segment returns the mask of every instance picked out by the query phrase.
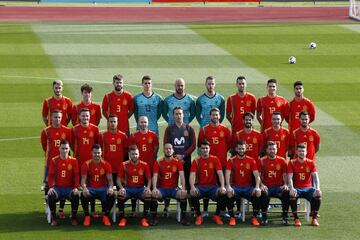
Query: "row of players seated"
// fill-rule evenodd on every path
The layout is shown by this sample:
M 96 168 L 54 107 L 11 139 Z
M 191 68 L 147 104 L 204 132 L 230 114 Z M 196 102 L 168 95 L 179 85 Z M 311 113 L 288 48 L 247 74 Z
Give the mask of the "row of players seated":
M 229 210 L 231 227 L 236 225 L 233 208 L 234 199 L 245 198 L 253 203 L 254 214 L 250 222 L 256 226 L 260 224 L 256 216 L 261 207 L 262 210 L 262 224 L 267 224 L 266 213 L 270 197 L 280 197 L 283 204 L 283 223 L 287 225 L 287 209 L 290 202 L 295 221 L 294 226 L 301 226 L 297 213 L 297 198 L 302 197 L 308 199 L 311 203 L 313 216 L 312 225 L 318 227 L 317 215 L 320 205 L 320 198 L 321 194 L 319 181 L 314 161 L 306 159 L 306 145 L 300 144 L 297 148 L 298 157 L 290 161 L 287 166 L 284 158 L 276 156 L 276 144 L 269 142 L 267 149 L 267 157 L 263 158 L 259 164 L 252 158 L 245 155 L 246 146 L 243 141 L 238 142 L 236 149 L 237 155 L 229 159 L 226 167 L 224 180 L 223 169 L 218 158 L 210 154 L 210 145 L 207 141 L 203 141 L 200 146 L 200 156 L 192 162 L 190 178 L 190 198 L 197 214 L 195 225 L 201 225 L 203 221 L 200 211 L 199 199 L 206 197 L 217 202 L 214 220 L 216 224 L 223 224 L 219 214 L 221 209 L 227 206 Z M 173 157 L 173 149 L 171 144 L 165 144 L 164 149 L 164 158 L 155 162 L 153 181 L 152 181 L 149 167 L 146 163 L 139 160 L 139 150 L 135 147 L 130 147 L 129 152 L 130 160 L 120 165 L 117 180 L 119 190 L 118 195 L 118 203 L 120 218 L 118 226 L 124 227 L 127 223 L 124 213 L 124 205 L 127 199 L 136 198 L 144 201 L 144 210 L 141 225 L 145 227 L 150 226 L 147 219 L 149 208 L 152 212 L 151 225 L 156 225 L 157 201 L 169 197 L 174 198 L 180 201 L 181 213 L 181 224 L 189 225 L 186 215 L 186 204 L 187 194 L 182 163 L 179 159 Z M 88 202 L 96 198 L 101 200 L 104 209 L 103 224 L 110 227 L 109 212 L 115 201 L 111 165 L 101 158 L 101 146 L 95 143 L 92 148 L 92 159 L 84 163 L 81 168 L 81 184 L 82 188 L 81 201 L 85 215 L 83 226 L 89 226 L 91 219 L 89 215 Z M 79 196 L 79 174 L 76 159 L 69 156 L 69 142 L 63 141 L 60 144 L 60 155 L 52 160 L 49 167 L 49 183 L 48 200 L 52 216 L 51 225 L 56 225 L 56 201 L 63 198 L 70 198 L 72 205 L 72 217 L 70 222 L 74 225 L 78 224 L 76 218 Z M 181 188 L 178 188 L 178 179 L 180 175 Z M 313 176 L 314 182 L 314 187 L 310 184 Z M 255 186 L 253 182 L 253 175 L 255 179 Z M 152 183 L 154 189 L 150 189 Z

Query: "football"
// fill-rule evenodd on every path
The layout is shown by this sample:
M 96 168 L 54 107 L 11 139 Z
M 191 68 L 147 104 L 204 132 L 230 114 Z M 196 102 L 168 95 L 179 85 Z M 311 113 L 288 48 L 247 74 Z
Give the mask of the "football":
M 290 58 L 289 56 L 288 62 L 291 64 L 295 64 L 296 62 L 296 57 L 292 56 Z
M 315 49 L 317 46 L 318 45 L 314 42 L 311 42 L 309 45 L 310 50 L 311 49 Z

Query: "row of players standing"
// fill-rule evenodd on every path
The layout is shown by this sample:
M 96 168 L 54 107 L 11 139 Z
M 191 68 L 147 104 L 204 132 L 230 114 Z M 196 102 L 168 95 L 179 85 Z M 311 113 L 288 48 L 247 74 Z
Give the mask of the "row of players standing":
M 315 153 L 319 148 L 320 139 L 318 133 L 309 127 L 309 123 L 315 119 L 315 108 L 311 101 L 303 97 L 303 84 L 299 82 L 294 83 L 295 98 L 287 104 L 284 98 L 276 95 L 277 81 L 271 78 L 267 83 L 268 94 L 257 101 L 254 96 L 246 91 L 246 78 L 241 76 L 236 79 L 237 93 L 228 97 L 226 107 L 226 116 L 232 125 L 232 137 L 229 129 L 221 123 L 225 114 L 225 102 L 223 97 L 215 92 L 215 81 L 214 77 L 208 77 L 205 82 L 207 91 L 197 99 L 196 104 L 190 96 L 185 93 L 185 83 L 183 79 L 176 79 L 175 84 L 175 92 L 163 101 L 160 96 L 152 91 L 152 82 L 150 76 L 145 76 L 142 80 L 144 91 L 133 99 L 130 93 L 123 89 L 123 76 L 115 75 L 113 79 L 114 91 L 103 96 L 102 113 L 108 120 L 108 130 L 101 134 L 96 126 L 101 120 L 100 106 L 91 101 L 92 88 L 85 84 L 81 89 L 84 101 L 72 107 L 71 99 L 62 96 L 62 82 L 58 80 L 53 82 L 54 96 L 44 101 L 43 108 L 43 117 L 45 124 L 50 124 L 42 133 L 42 143 L 47 156 L 47 167 L 50 159 L 58 154 L 58 148 L 61 139 L 68 139 L 74 149 L 74 155 L 78 160 L 80 165 L 91 158 L 91 146 L 98 141 L 104 149 L 104 159 L 110 161 L 115 179 L 117 168 L 127 152 L 125 147 L 135 143 L 140 151 L 140 159 L 145 161 L 150 159 L 149 166 L 153 163 L 157 154 L 158 146 L 158 126 L 157 121 L 162 114 L 169 125 L 164 134 L 164 143 L 171 143 L 174 147 L 175 155 L 184 162 L 185 179 L 188 183 L 191 163 L 191 154 L 195 148 L 195 132 L 189 124 L 196 115 L 201 127 L 198 138 L 198 146 L 204 138 L 211 143 L 211 154 L 218 156 L 224 169 L 226 165 L 228 150 L 240 140 L 246 141 L 247 154 L 257 159 L 262 154 L 264 142 L 275 141 L 280 153 L 284 158 L 288 149 L 290 156 L 294 154 L 294 148 L 288 148 L 289 144 L 293 146 L 306 142 L 310 159 L 314 159 Z M 134 113 L 140 130 L 130 136 L 131 141 L 126 140 L 129 133 L 129 127 L 128 118 Z M 252 129 L 255 111 L 261 125 L 262 133 Z M 58 132 L 59 128 L 65 128 L 71 119 L 74 127 L 71 131 Z M 290 132 L 280 126 L 283 116 L 288 121 Z M 216 107 L 220 110 L 208 113 Z M 60 114 L 61 124 L 56 119 Z M 151 154 L 142 157 L 146 152 Z M 148 131 L 147 127 L 156 133 Z

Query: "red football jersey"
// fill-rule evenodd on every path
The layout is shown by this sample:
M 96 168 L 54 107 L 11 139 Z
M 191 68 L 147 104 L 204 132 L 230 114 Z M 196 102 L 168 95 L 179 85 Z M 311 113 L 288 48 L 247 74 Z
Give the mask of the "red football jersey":
M 72 134 L 71 129 L 68 128 L 64 126 L 58 127 L 60 128 L 55 128 L 51 126 L 49 126 L 42 130 L 41 135 L 41 141 L 42 147 L 45 153 L 46 162 L 46 166 L 48 166 L 50 160 L 56 156 L 59 155 L 59 148 L 61 140 L 67 140 L 71 146 L 72 140 Z
M 154 162 L 156 157 L 156 150 L 158 149 L 159 145 L 159 141 L 158 137 L 155 133 L 151 131 L 147 131 L 147 133 L 143 134 L 138 130 L 130 135 L 129 140 L 129 146 L 134 145 L 136 145 L 139 150 L 139 159 L 146 162 L 149 166 L 150 171 L 152 171 Z
M 272 98 L 268 96 L 263 96 L 265 97 L 260 97 L 257 102 L 257 110 L 258 114 L 261 113 L 262 118 L 263 122 L 261 126 L 261 131 L 263 131 L 268 128 L 272 126 L 272 122 L 271 121 L 273 112 L 280 112 L 283 118 L 284 118 L 286 111 L 287 105 L 286 107 L 286 102 L 285 98 L 280 96 L 276 96 Z
M 128 115 L 129 111 L 133 112 L 134 110 L 133 96 L 128 92 L 126 91 L 119 95 L 116 95 L 114 91 L 113 92 L 107 93 L 104 97 L 102 103 L 102 107 L 103 111 L 106 111 L 106 115 L 107 117 L 111 114 L 117 115 L 118 119 L 118 130 L 123 131 L 121 132 L 128 133 L 129 131 L 129 123 L 128 119 L 129 117 Z
M 90 123 L 95 125 L 98 126 L 100 122 L 101 117 L 102 118 L 100 105 L 96 103 L 91 102 L 89 105 L 86 105 L 82 102 L 81 102 L 76 105 L 73 106 L 72 111 L 72 125 L 75 126 L 75 125 L 80 123 L 79 116 L 79 114 L 80 110 L 85 108 L 89 109 L 90 113 Z
M 232 128 L 232 132 L 233 134 L 240 130 L 244 127 L 243 121 L 243 117 L 244 113 L 249 112 L 255 114 L 256 108 L 256 99 L 254 95 L 250 93 L 247 93 L 242 97 L 237 93 L 227 98 L 226 108 L 226 112 L 229 114 L 230 113 L 231 122 Z
M 74 158 L 69 156 L 67 159 L 61 159 L 60 156 L 56 156 L 50 161 L 49 165 L 48 180 L 48 184 L 51 189 L 51 187 L 70 188 L 78 188 L 79 184 L 79 169 L 77 160 Z
M 89 160 L 82 164 L 81 171 L 81 175 L 83 176 L 87 175 L 87 187 L 96 188 L 104 188 L 108 186 L 107 177 L 106 175 L 111 174 L 112 174 L 112 170 L 110 164 L 104 160 L 102 160 L 98 163 L 96 164 L 93 160 Z
M 79 166 L 82 166 L 84 162 L 88 161 L 88 160 L 92 159 L 92 148 L 93 144 L 98 143 L 99 135 L 99 131 L 98 127 L 90 123 L 88 127 L 84 127 L 79 124 L 72 128 L 72 136 L 73 140 L 72 141 L 74 146 L 73 152 L 74 150 L 74 156 L 79 162 Z
M 289 131 L 286 129 L 282 127 L 277 131 L 272 127 L 270 127 L 263 132 L 263 135 L 264 145 L 266 145 L 268 141 L 272 141 L 276 143 L 277 147 L 277 155 L 283 158 L 286 158 L 286 154 L 288 150 L 289 144 L 289 137 L 290 139 Z
M 311 188 L 312 186 L 312 175 L 310 175 L 314 172 L 317 172 L 316 166 L 314 161 L 307 159 L 302 163 L 297 159 L 293 159 L 289 161 L 287 171 L 289 173 L 293 173 L 293 184 L 295 188 Z
M 207 125 L 200 129 L 198 136 L 198 147 L 200 147 L 200 143 L 205 139 L 210 142 L 210 154 L 216 156 L 220 159 L 222 166 L 224 167 L 226 166 L 227 158 L 227 153 L 228 151 L 231 147 L 231 133 L 229 129 L 224 125 L 222 124 L 217 125 L 219 126 L 214 127 L 210 124 Z
M 201 157 L 196 158 L 192 161 L 190 173 L 196 173 L 197 177 L 197 184 L 195 185 L 202 186 L 206 186 L 217 185 L 217 171 L 221 170 L 222 172 L 222 168 L 221 163 L 218 157 L 211 155 L 210 155 L 208 159 L 204 159 Z
M 242 159 L 240 159 L 238 155 L 235 155 L 235 156 L 229 159 L 227 163 L 226 170 L 230 170 L 231 172 L 231 184 L 232 186 L 243 187 L 253 186 L 253 171 L 257 171 L 258 167 L 256 162 L 254 158 L 247 156 L 246 156 Z
M 170 161 L 166 161 L 163 157 L 163 159 L 160 159 L 154 163 L 153 172 L 154 174 L 158 174 L 158 187 L 167 188 L 175 188 L 178 186 L 179 172 L 179 171 L 183 171 L 183 166 L 182 161 L 176 158 L 172 158 Z
M 290 136 L 290 145 L 295 152 L 295 157 L 297 156 L 296 151 L 296 146 L 301 143 L 302 143 L 306 144 L 307 148 L 307 154 L 306 156 L 308 159 L 315 160 L 315 150 L 316 145 L 320 145 L 320 137 L 319 133 L 315 130 L 311 128 L 309 128 L 304 132 L 299 128 L 291 135 Z
M 310 123 L 314 121 L 315 119 L 315 107 L 311 100 L 308 99 L 304 97 L 299 101 L 298 102 L 295 98 L 287 104 L 285 118 L 288 123 L 288 127 L 291 134 L 294 130 L 295 130 L 300 127 L 300 121 L 299 116 L 300 112 L 304 111 L 309 113 L 310 121 Z
M 269 159 L 266 155 L 266 157 L 261 158 L 261 166 L 262 164 L 261 173 L 262 183 L 268 187 L 278 186 L 282 186 L 284 183 L 283 178 L 283 174 L 288 172 L 287 171 L 287 164 L 285 159 L 279 156 L 276 156 L 276 158 L 272 160 L 273 159 Z
M 151 175 L 149 167 L 147 163 L 142 161 L 139 161 L 136 165 L 134 164 L 129 160 L 124 162 L 122 163 L 124 164 L 120 164 L 118 172 L 118 176 L 126 186 L 133 187 L 145 186 L 146 182 L 147 179 L 151 178 Z
M 245 141 L 246 145 L 246 155 L 247 155 L 255 159 L 258 159 L 259 155 L 263 148 L 264 143 L 263 141 L 263 137 L 261 133 L 254 129 L 249 133 L 247 133 L 244 128 L 243 130 L 238 131 L 234 136 L 233 134 L 233 146 L 236 147 L 237 142 L 241 140 Z
M 60 110 L 62 113 L 62 117 L 61 124 L 65 126 L 67 126 L 68 122 L 68 120 L 70 120 L 72 112 L 72 103 L 71 99 L 64 96 L 59 100 L 55 99 L 54 95 L 53 97 L 48 98 L 43 101 L 42 112 L 42 116 L 48 118 L 48 127 L 51 123 L 51 112 L 55 110 Z

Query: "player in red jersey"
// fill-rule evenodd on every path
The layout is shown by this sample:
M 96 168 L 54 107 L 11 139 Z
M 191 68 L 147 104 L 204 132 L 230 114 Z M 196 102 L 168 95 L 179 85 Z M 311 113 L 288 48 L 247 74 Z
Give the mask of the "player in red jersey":
M 104 212 L 103 216 L 102 221 L 105 226 L 111 226 L 111 223 L 109 219 L 109 215 L 110 211 L 114 204 L 115 200 L 113 188 L 112 172 L 111 165 L 107 162 L 102 159 L 102 152 L 100 144 L 94 144 L 92 147 L 92 158 L 84 163 L 81 167 L 81 187 L 82 185 L 81 203 L 84 211 L 85 217 L 83 224 L 85 226 L 90 226 L 91 222 L 88 205 L 89 201 L 97 199 L 101 200 Z
M 226 117 L 232 126 L 232 135 L 244 128 L 243 120 L 243 116 L 246 112 L 250 112 L 255 114 L 256 108 L 256 99 L 254 95 L 246 91 L 247 84 L 245 76 L 239 76 L 236 81 L 236 85 L 238 90 L 235 94 L 227 98 L 226 109 Z
M 95 125 L 98 126 L 100 122 L 102 116 L 101 115 L 101 109 L 99 104 L 92 102 L 91 98 L 93 89 L 90 85 L 86 84 L 85 84 L 81 86 L 82 101 L 79 103 L 73 106 L 72 111 L 72 125 L 74 126 L 79 123 L 80 123 L 79 114 L 80 110 L 84 108 L 85 108 L 89 109 L 90 113 L 90 123 Z
M 224 186 L 224 178 L 221 164 L 219 158 L 210 154 L 210 143 L 204 139 L 200 144 L 200 156 L 192 161 L 191 169 L 190 174 L 190 193 L 192 204 L 194 208 L 196 216 L 195 224 L 199 225 L 203 224 L 203 218 L 200 211 L 200 204 L 199 200 L 202 198 L 209 198 L 217 202 L 215 215 L 213 217 L 214 222 L 219 225 L 222 225 L 223 223 L 220 216 L 220 212 L 224 207 L 226 203 L 226 190 Z M 217 180 L 219 180 L 220 186 L 217 184 Z
M 139 151 L 140 156 L 138 157 L 143 161 L 144 161 L 149 165 L 150 171 L 152 171 L 154 162 L 156 159 L 159 147 L 159 140 L 157 134 L 154 132 L 149 130 L 148 127 L 149 124 L 148 119 L 146 116 L 140 116 L 138 120 L 138 122 L 139 130 L 138 130 L 130 135 L 129 140 L 129 145 L 136 145 Z
M 63 87 L 63 82 L 60 80 L 57 80 L 53 81 L 53 90 L 54 94 L 52 97 L 48 98 L 43 101 L 42 112 L 43 121 L 47 127 L 51 124 L 50 119 L 51 115 L 50 117 L 51 112 L 55 110 L 59 110 L 62 111 L 62 119 L 61 124 L 65 126 L 67 126 L 71 119 L 72 103 L 71 99 L 62 95 Z
M 118 119 L 116 115 L 109 115 L 108 119 L 107 130 L 101 133 L 99 137 L 99 143 L 103 150 L 103 156 L 105 161 L 109 162 L 112 168 L 113 181 L 116 185 L 117 174 L 120 164 L 122 164 L 125 159 L 127 155 L 128 149 L 128 138 L 126 134 L 117 129 L 118 123 Z
M 236 225 L 236 221 L 234 215 L 234 200 L 240 200 L 241 198 L 245 198 L 253 203 L 253 215 L 251 219 L 251 224 L 255 226 L 259 226 L 260 224 L 256 216 L 258 215 L 260 207 L 260 198 L 261 194 L 260 185 L 260 178 L 257 164 L 254 158 L 250 157 L 246 155 L 246 145 L 245 141 L 240 141 L 236 143 L 236 148 L 237 155 L 229 159 L 227 163 L 225 176 L 227 196 L 228 198 L 228 206 L 230 218 L 229 225 L 234 226 Z M 253 182 L 253 178 L 255 178 L 255 187 Z
M 118 225 L 120 227 L 126 227 L 127 220 L 124 213 L 125 203 L 128 199 L 133 198 L 139 199 L 144 202 L 144 208 L 143 215 L 141 221 L 141 225 L 144 227 L 148 227 L 149 225 L 147 217 L 148 213 L 151 203 L 151 175 L 149 167 L 147 163 L 139 160 L 139 151 L 136 146 L 130 146 L 129 151 L 129 160 L 120 165 L 118 173 L 117 183 L 119 187 L 118 200 L 119 213 L 120 221 Z
M 54 110 L 51 114 L 51 125 L 43 129 L 41 133 L 41 144 L 43 149 L 45 153 L 45 161 L 44 182 L 46 182 L 47 172 L 50 160 L 59 154 L 59 148 L 61 140 L 66 140 L 70 143 L 72 138 L 71 135 L 71 129 L 61 125 L 62 113 L 60 110 Z
M 271 127 L 267 129 L 263 132 L 263 140 L 265 144 L 269 141 L 275 142 L 277 146 L 277 155 L 281 157 L 286 159 L 286 154 L 289 148 L 289 140 L 290 136 L 289 131 L 281 126 L 282 119 L 281 114 L 280 112 L 274 112 L 272 115 L 272 127 Z M 265 148 L 264 151 L 265 153 Z
M 313 226 L 319 226 L 317 219 L 320 206 L 321 202 L 321 197 L 320 182 L 317 171 L 315 161 L 306 158 L 307 150 L 307 146 L 304 144 L 298 144 L 297 147 L 297 158 L 289 161 L 288 166 L 288 184 L 290 192 L 290 204 L 294 217 L 295 221 L 294 225 L 300 228 L 301 224 L 297 212 L 297 198 L 304 198 L 308 200 L 311 204 L 312 219 L 311 224 Z M 312 182 L 314 185 L 313 187 Z
M 266 226 L 268 222 L 267 217 L 267 213 L 271 196 L 272 197 L 280 198 L 282 205 L 282 221 L 283 225 L 288 225 L 289 193 L 287 183 L 287 164 L 285 159 L 277 155 L 277 143 L 268 140 L 267 144 L 266 153 L 267 155 L 261 158 L 261 167 L 260 171 L 261 175 L 261 189 L 262 193 L 261 198 L 261 203 L 262 217 L 261 224 Z
M 65 140 L 61 140 L 59 146 L 59 155 L 55 157 L 50 161 L 49 166 L 49 189 L 47 194 L 48 198 L 49 207 L 52 215 L 51 220 L 51 226 L 56 226 L 56 203 L 58 200 L 67 199 L 71 202 L 71 207 L 72 211 L 71 216 L 71 225 L 77 225 L 77 219 L 76 219 L 79 202 L 79 194 L 78 190 L 79 184 L 79 169 L 78 164 L 76 159 L 69 156 L 70 147 L 69 142 Z
M 174 152 L 173 147 L 169 142 L 164 145 L 164 157 L 160 159 L 154 163 L 153 172 L 153 179 L 152 183 L 153 187 L 152 194 L 152 202 L 151 206 L 152 218 L 151 225 L 157 225 L 157 213 L 158 201 L 162 201 L 166 198 L 170 198 L 177 199 L 180 203 L 181 214 L 181 218 L 180 223 L 185 226 L 189 225 L 186 215 L 187 199 L 187 192 L 182 161 L 174 157 L 173 156 Z M 180 177 L 180 188 L 178 188 L 178 181 Z
M 268 128 L 272 125 L 271 121 L 271 117 L 273 112 L 280 112 L 283 118 L 286 112 L 286 101 L 284 97 L 280 96 L 278 96 L 276 92 L 277 90 L 277 80 L 275 79 L 269 79 L 267 82 L 267 95 L 259 98 L 257 102 L 257 118 L 261 126 L 261 132 Z
M 119 130 L 129 135 L 130 132 L 129 127 L 129 120 L 134 111 L 134 107 L 133 96 L 128 92 L 123 89 L 124 81 L 122 74 L 118 74 L 113 77 L 113 82 L 114 90 L 111 92 L 106 94 L 103 99 L 102 104 L 102 112 L 105 118 L 108 119 L 109 114 L 113 114 L 118 116 L 118 130 Z
M 312 160 L 316 160 L 316 153 L 319 151 L 320 147 L 320 136 L 318 132 L 309 126 L 310 118 L 309 113 L 305 112 L 301 112 L 300 115 L 300 124 L 301 124 L 300 128 L 296 129 L 290 136 L 290 147 L 289 154 L 292 158 L 293 154 L 295 153 L 295 159 L 296 157 L 296 153 L 295 151 L 294 153 L 295 146 L 296 146 L 301 143 L 302 143 L 306 144 L 307 148 L 307 153 L 306 157 Z
M 300 112 L 305 111 L 303 112 L 308 112 L 310 117 L 310 123 L 314 121 L 316 113 L 315 112 L 315 107 L 312 101 L 303 95 L 304 91 L 303 83 L 300 81 L 296 81 L 294 84 L 294 90 L 295 96 L 287 105 L 287 111 L 285 115 L 285 119 L 288 123 L 288 129 L 292 135 L 293 131 L 300 127 L 300 120 L 299 116 Z

